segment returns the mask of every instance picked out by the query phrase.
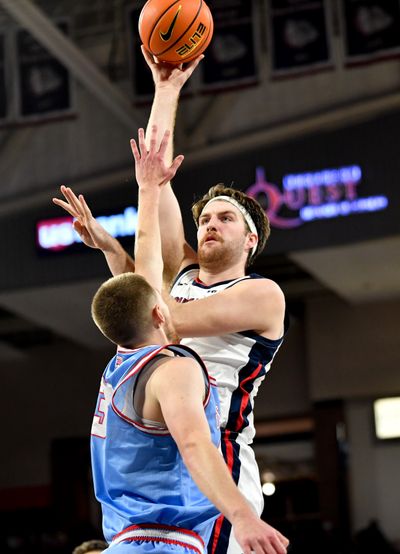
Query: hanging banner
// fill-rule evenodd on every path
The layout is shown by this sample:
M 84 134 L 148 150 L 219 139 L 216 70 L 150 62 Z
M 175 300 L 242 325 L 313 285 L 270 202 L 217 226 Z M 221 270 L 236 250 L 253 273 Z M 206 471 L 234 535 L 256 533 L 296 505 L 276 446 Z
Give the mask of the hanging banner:
M 272 73 L 274 77 L 285 76 L 293 74 L 306 73 L 331 67 L 332 63 L 325 2 L 324 0 L 270 0 L 270 22 L 269 31 L 270 37 Z
M 345 53 L 347 65 L 353 65 L 375 61 L 400 54 L 400 0 L 343 0 L 342 9 L 345 44 Z
M 43 116 L 57 116 L 71 110 L 71 82 L 68 70 L 51 54 L 27 31 L 19 28 L 16 32 L 16 46 L 18 70 L 19 110 L 19 118 L 23 119 L 30 118 L 43 118 Z M 55 23 L 61 31 L 68 35 L 68 25 L 66 21 Z
M 205 61 L 201 64 L 202 84 L 201 88 L 205 91 L 230 88 L 239 86 L 255 84 L 258 82 L 258 72 L 257 53 L 259 49 L 259 42 L 256 31 L 257 12 L 253 0 L 248 0 L 244 3 L 240 0 L 209 0 L 208 4 L 212 13 L 214 22 L 214 32 L 212 40 L 205 54 Z

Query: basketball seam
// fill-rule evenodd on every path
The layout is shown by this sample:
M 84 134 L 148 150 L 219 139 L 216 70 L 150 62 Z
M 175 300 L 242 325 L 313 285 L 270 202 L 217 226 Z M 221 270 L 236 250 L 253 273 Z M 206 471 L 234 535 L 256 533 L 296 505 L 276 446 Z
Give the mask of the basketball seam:
M 150 34 L 147 43 L 148 41 L 148 46 L 150 47 L 151 40 L 154 32 L 157 27 L 158 24 L 162 18 L 173 6 L 181 1 L 182 0 L 176 0 L 175 2 L 168 6 L 165 10 L 159 17 L 153 26 L 152 30 Z M 152 55 L 158 55 L 156 54 L 152 53 L 154 54 Z
M 178 37 L 174 43 L 169 46 L 164 50 L 158 53 L 154 53 L 155 56 L 159 56 L 163 54 L 175 46 L 187 32 L 190 27 L 191 27 L 197 18 L 201 10 L 203 4 L 203 0 L 200 0 L 200 4 L 197 12 L 195 16 L 184 32 Z M 149 42 L 150 44 L 150 39 Z
M 208 33 L 204 40 L 204 42 L 207 42 L 208 39 L 210 34 L 213 27 L 213 23 L 211 13 L 209 13 L 208 16 L 209 16 L 209 20 Z M 194 58 L 191 56 L 184 60 L 182 60 L 183 63 L 192 61 L 192 59 L 194 59 L 200 54 L 196 53 L 193 53 Z

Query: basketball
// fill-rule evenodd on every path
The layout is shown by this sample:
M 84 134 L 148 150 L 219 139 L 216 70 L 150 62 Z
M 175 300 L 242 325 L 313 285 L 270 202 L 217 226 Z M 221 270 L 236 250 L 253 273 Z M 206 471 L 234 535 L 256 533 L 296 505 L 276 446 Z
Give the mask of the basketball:
M 141 11 L 139 19 L 139 34 L 144 47 L 161 61 L 176 64 L 186 63 L 194 59 L 204 52 L 211 40 L 213 32 L 213 19 L 209 8 L 203 0 L 148 0 Z

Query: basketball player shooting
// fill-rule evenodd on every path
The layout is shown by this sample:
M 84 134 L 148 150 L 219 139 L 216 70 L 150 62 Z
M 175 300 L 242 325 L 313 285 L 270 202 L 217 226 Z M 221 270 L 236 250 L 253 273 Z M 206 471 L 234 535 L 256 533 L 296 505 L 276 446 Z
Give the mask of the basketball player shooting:
M 233 525 L 237 539 L 244 553 L 285 554 L 288 541 L 277 531 L 259 519 L 237 488 L 217 447 L 220 441 L 220 432 L 216 417 L 218 402 L 216 387 L 212 385 L 202 361 L 190 348 L 168 344 L 170 314 L 160 295 L 163 268 L 158 214 L 162 188 L 174 175 L 184 157 L 179 155 L 169 167 L 163 162 L 170 131 L 165 132 L 161 143 L 157 147 L 157 126 L 152 126 L 148 150 L 143 130 L 139 130 L 139 145 L 131 141 L 139 190 L 139 205 L 136 250 L 136 273 L 124 273 L 105 282 L 95 294 L 92 304 L 92 316 L 103 334 L 118 346 L 117 354 L 109 363 L 103 375 L 92 430 L 92 463 L 95 492 L 102 505 L 104 534 L 109 544 L 107 552 L 118 554 L 139 552 L 204 553 L 216 517 L 221 511 Z M 84 198 L 80 195 L 76 209 L 91 215 Z
M 246 275 L 246 269 L 263 249 L 269 234 L 269 223 L 263 210 L 257 202 L 239 191 L 223 186 L 212 187 L 202 200 L 194 206 L 193 213 L 198 229 L 198 248 L 197 253 L 186 243 L 179 204 L 168 182 L 161 191 L 159 211 L 165 279 L 173 283 L 170 296 L 177 301 L 168 302 L 174 327 L 183 344 L 189 345 L 202 356 L 211 374 L 217 381 L 221 404 L 222 452 L 235 482 L 259 515 L 263 509 L 263 498 L 257 464 L 251 445 L 255 433 L 253 411 L 256 394 L 283 340 L 285 305 L 283 293 L 275 282 L 254 274 Z M 156 62 L 144 48 L 143 53 L 152 73 L 155 85 L 155 93 L 148 128 L 156 124 L 159 130 L 173 132 L 180 91 L 201 60 L 202 56 L 182 68 Z M 85 243 L 103 250 L 112 273 L 116 275 L 134 267 L 134 262 L 117 241 L 106 233 L 93 218 L 78 220 L 76 228 Z M 231 522 L 222 516 L 217 520 L 209 545 L 209 552 L 219 554 L 238 554 L 244 551 L 233 535 Z M 70 210 L 73 192 L 65 187 L 61 189 L 67 201 L 53 200 L 76 217 Z M 172 140 L 167 146 L 165 157 L 167 163 L 172 162 Z

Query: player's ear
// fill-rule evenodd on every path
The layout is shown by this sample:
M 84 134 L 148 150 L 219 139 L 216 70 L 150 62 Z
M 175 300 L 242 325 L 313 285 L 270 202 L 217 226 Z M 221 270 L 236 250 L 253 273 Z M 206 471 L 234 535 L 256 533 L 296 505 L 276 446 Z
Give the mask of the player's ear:
M 153 309 L 152 311 L 152 315 L 153 323 L 154 327 L 158 329 L 159 328 L 165 323 L 165 317 L 159 304 L 156 304 Z
M 250 232 L 247 235 L 247 237 L 246 246 L 251 250 L 256 246 L 258 241 L 258 237 L 257 234 Z

